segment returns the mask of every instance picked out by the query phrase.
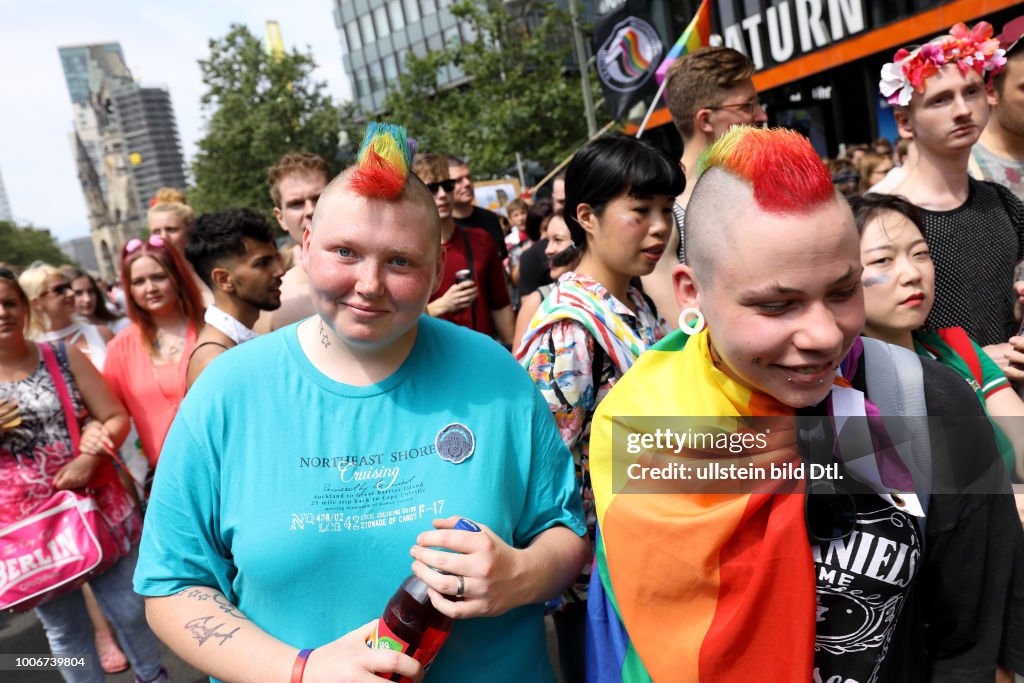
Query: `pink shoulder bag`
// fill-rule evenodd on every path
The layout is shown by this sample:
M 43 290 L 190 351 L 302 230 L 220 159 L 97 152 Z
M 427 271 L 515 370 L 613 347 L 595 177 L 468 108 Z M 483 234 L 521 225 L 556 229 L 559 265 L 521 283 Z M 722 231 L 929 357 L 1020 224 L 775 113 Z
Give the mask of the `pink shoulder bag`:
M 101 511 L 92 495 L 82 492 L 67 490 L 58 492 L 35 508 L 26 518 L 0 529 L 0 610 L 26 611 L 38 605 L 75 590 L 92 577 L 109 569 L 129 551 L 130 545 L 118 539 L 111 528 L 111 522 Z M 74 453 L 78 454 L 80 434 L 70 395 L 51 347 L 40 343 L 38 347 L 54 383 L 63 408 Z

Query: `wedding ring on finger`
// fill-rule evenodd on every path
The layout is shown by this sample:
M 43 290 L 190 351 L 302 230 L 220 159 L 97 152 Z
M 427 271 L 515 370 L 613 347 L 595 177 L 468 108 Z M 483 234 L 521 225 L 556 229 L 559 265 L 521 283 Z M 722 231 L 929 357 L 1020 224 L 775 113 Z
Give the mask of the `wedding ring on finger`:
M 456 575 L 457 583 L 456 598 L 464 598 L 464 577 L 460 575 Z

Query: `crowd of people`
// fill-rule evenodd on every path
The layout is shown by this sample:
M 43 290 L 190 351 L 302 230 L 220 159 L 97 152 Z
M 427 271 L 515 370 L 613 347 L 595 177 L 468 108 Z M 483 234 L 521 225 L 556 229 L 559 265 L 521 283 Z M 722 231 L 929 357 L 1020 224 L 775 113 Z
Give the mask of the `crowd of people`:
M 475 205 L 469 164 L 440 150 L 420 150 L 403 127 L 371 123 L 355 164 L 335 176 L 328 161 L 307 152 L 287 153 L 267 174 L 273 216 L 292 242 L 279 251 L 271 222 L 254 206 L 195 215 L 181 191 L 161 189 L 148 212 L 149 231 L 122 246 L 119 286 L 108 290 L 85 272 L 37 263 L 19 273 L 0 268 L 0 524 L 16 524 L 57 491 L 87 488 L 130 552 L 87 584 L 35 607 L 55 655 L 89 655 L 87 667 L 61 669 L 67 681 L 95 681 L 130 666 L 142 683 L 167 680 L 156 638 L 210 677 L 224 681 L 437 680 L 554 681 L 546 649 L 544 615 L 553 618 L 562 681 L 1012 681 L 1024 668 L 1024 506 L 1009 485 L 1024 481 L 1024 339 L 1021 328 L 1024 282 L 1014 271 L 1024 257 L 1024 133 L 1022 17 L 997 35 L 984 21 L 899 52 L 883 70 L 879 90 L 892 104 L 901 140 L 848 146 L 844 157 L 823 162 L 799 132 L 767 128 L 748 57 L 727 47 L 706 47 L 683 56 L 670 67 L 664 96 L 685 148 L 678 161 L 641 139 L 614 134 L 587 141 L 552 182 L 550 199 L 515 199 L 502 217 Z M 371 649 L 378 617 L 411 565 L 437 611 L 455 620 L 450 637 L 427 673 L 412 649 Z M 675 471 L 714 462 L 763 470 L 823 460 L 838 473 L 827 482 L 797 477 L 756 487 L 699 488 L 684 478 L 635 481 L 627 471 Z M 650 436 L 654 421 L 691 417 L 738 436 L 770 423 L 754 447 L 632 448 Z M 864 424 L 864 452 L 850 458 L 847 424 Z M 899 439 L 892 417 L 907 417 L 911 438 Z M 460 517 L 476 521 L 480 533 L 455 528 Z

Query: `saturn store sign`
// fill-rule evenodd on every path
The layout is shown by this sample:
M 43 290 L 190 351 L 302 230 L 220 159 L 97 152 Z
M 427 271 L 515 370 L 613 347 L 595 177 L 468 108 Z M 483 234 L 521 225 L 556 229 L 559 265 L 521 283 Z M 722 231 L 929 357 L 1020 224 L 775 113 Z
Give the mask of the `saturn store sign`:
M 779 0 L 762 12 L 751 14 L 736 22 L 724 27 L 720 38 L 725 45 L 744 53 L 753 61 L 757 70 L 787 62 L 791 59 L 816 50 L 863 31 L 866 27 L 863 0 Z

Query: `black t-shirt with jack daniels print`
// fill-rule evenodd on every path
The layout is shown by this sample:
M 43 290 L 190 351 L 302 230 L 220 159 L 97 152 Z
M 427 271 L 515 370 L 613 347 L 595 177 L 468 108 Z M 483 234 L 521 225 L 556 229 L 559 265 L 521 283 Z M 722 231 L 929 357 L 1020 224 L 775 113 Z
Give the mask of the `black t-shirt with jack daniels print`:
M 952 370 L 923 358 L 925 396 L 931 437 L 933 485 L 923 539 L 916 518 L 870 493 L 853 494 L 858 513 L 855 529 L 848 539 L 812 546 L 817 588 L 817 618 L 813 683 L 910 683 L 965 682 L 992 683 L 997 663 L 1024 674 L 1024 535 L 1010 491 L 1008 480 L 980 402 L 967 384 Z M 863 365 L 853 385 L 864 390 Z
M 817 590 L 817 623 L 815 645 L 815 680 L 824 683 L 864 683 L 876 681 L 906 600 L 908 588 L 917 574 L 922 555 L 920 536 L 916 518 L 875 495 L 854 495 L 857 511 L 856 525 L 848 538 L 812 546 Z

